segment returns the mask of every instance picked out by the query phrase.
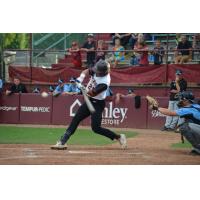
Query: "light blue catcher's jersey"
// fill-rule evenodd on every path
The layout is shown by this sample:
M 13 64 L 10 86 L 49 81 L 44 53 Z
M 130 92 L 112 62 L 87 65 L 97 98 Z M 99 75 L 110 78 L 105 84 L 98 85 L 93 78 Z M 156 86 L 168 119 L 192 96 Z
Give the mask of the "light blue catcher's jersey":
M 200 105 L 196 104 L 192 104 L 192 107 L 187 107 L 181 108 L 175 111 L 178 116 L 182 117 L 186 115 L 192 115 L 195 119 L 200 120 Z M 198 110 L 199 108 L 199 112 Z

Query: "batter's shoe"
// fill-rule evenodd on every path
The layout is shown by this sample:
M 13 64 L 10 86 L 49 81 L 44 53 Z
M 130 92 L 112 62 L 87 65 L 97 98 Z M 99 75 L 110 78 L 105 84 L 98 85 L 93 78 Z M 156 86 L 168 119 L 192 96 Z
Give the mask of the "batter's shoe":
M 127 142 L 125 134 L 120 134 L 120 138 L 118 140 L 122 148 L 122 149 L 126 149 L 127 147 Z
M 51 146 L 51 149 L 56 150 L 66 150 L 67 149 L 67 145 L 64 145 L 60 142 L 62 141 L 57 141 L 56 145 Z

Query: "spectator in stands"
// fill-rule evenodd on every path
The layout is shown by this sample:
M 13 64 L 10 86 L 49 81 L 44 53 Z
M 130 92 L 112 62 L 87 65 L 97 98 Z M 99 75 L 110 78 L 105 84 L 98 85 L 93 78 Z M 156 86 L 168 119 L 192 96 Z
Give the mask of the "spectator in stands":
M 32 93 L 36 93 L 36 94 L 40 93 L 40 88 L 39 87 L 35 87 L 32 92 Z
M 132 33 L 130 38 L 129 41 L 129 45 L 131 48 L 132 50 L 134 48 L 135 44 L 136 43 L 138 38 L 138 34 Z
M 181 40 L 181 33 L 176 33 L 176 39 L 175 37 L 176 42 L 177 46 L 178 44 Z
M 193 42 L 192 45 L 193 49 L 197 49 L 195 50 L 200 51 L 200 33 L 196 33 L 198 34 L 195 34 L 193 38 Z
M 53 92 L 53 96 L 57 96 L 63 93 L 64 91 L 64 86 L 65 84 L 63 80 L 61 79 L 58 80 L 58 85 L 56 87 Z
M 75 42 L 72 42 L 71 48 L 68 49 L 69 52 L 72 57 L 72 63 L 73 63 L 75 67 L 79 67 L 79 69 L 82 65 L 82 61 L 80 49 L 77 42 L 73 41 Z
M 86 52 L 87 54 L 87 67 L 93 67 L 95 62 L 95 50 L 96 48 L 94 39 L 94 35 L 92 34 L 88 34 L 87 42 L 85 42 L 81 49 L 82 50 Z
M 118 38 L 120 39 L 121 45 L 125 47 L 126 45 L 127 47 L 127 43 L 128 44 L 131 37 L 131 33 L 113 33 L 111 34 L 112 36 L 113 42 L 115 45 L 115 39 Z
M 70 83 L 68 88 L 68 92 L 64 92 L 64 93 L 72 95 L 76 94 L 80 94 L 81 92 L 79 88 L 77 87 L 76 82 L 76 78 L 71 77 L 73 78 L 70 79 Z
M 124 49 L 124 48 L 125 47 L 121 46 L 120 38 L 115 38 L 115 45 L 113 49 L 113 53 L 114 59 L 113 57 L 114 63 L 113 67 L 117 67 L 119 63 L 125 60 L 124 51 L 123 53 Z
M 181 92 L 186 91 L 187 87 L 187 81 L 183 78 L 182 74 L 183 74 L 181 70 L 177 69 L 175 75 L 175 80 L 171 82 L 170 87 L 170 98 L 168 108 L 172 111 L 174 111 L 178 109 L 177 102 L 178 104 L 179 99 L 178 94 Z M 168 116 L 167 115 L 166 120 L 163 130 L 162 128 L 162 131 L 174 131 L 177 125 L 178 124 L 176 123 L 181 124 L 181 119 L 180 119 L 176 116 Z
M 138 36 L 138 39 L 135 45 L 134 49 L 135 51 L 133 57 L 135 61 L 134 64 L 137 64 L 135 65 L 139 64 L 141 66 L 145 66 L 149 64 L 148 57 L 148 47 L 144 41 L 143 37 L 142 36 Z
M 24 84 L 23 85 L 18 77 L 14 77 L 13 82 L 13 83 L 9 89 L 7 90 L 6 91 L 6 95 L 10 95 L 14 93 L 27 93 L 27 90 Z
M 116 105 L 119 104 L 122 99 L 126 97 L 135 97 L 136 95 L 136 94 L 134 90 L 129 88 L 128 90 L 128 94 L 117 93 L 115 97 L 115 103 Z
M 3 82 L 1 78 L 0 79 L 0 94 L 2 92 L 3 88 Z
M 163 63 L 164 49 L 161 45 L 161 41 L 160 40 L 156 40 L 155 45 L 155 46 L 152 53 L 154 57 L 154 63 L 155 65 L 159 65 Z
M 104 43 L 104 41 L 103 40 L 99 40 L 98 42 L 97 49 L 96 57 L 96 61 L 97 63 L 100 59 L 105 60 L 105 52 L 100 50 L 105 50 Z
M 76 79 L 72 78 L 71 77 L 70 82 L 69 84 L 65 83 L 64 82 L 63 80 L 59 79 L 58 84 L 58 85 L 54 91 L 53 94 L 53 96 L 57 96 L 61 94 L 70 94 L 68 95 L 78 94 L 80 93 L 80 89 L 76 86 L 75 80 Z
M 50 94 L 54 92 L 55 89 L 54 86 L 50 85 L 49 88 L 49 92 Z
M 190 41 L 188 41 L 186 36 L 184 35 L 181 36 L 181 40 L 178 44 L 177 49 L 175 52 L 175 63 L 178 64 L 182 64 L 188 62 L 192 57 L 192 46 Z

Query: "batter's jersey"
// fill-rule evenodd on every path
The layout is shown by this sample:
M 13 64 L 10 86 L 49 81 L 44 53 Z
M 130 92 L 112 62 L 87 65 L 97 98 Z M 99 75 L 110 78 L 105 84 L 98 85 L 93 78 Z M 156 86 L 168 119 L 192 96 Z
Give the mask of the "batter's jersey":
M 95 73 L 94 75 L 91 76 L 90 80 L 87 85 L 86 90 L 88 91 L 93 89 L 96 88 L 97 85 L 102 84 L 106 84 L 108 88 L 109 88 L 111 80 L 110 74 L 108 74 L 102 77 L 97 77 Z M 92 97 L 93 98 L 99 100 L 104 100 L 106 98 L 107 94 L 107 90 L 105 90 L 103 91 L 97 95 Z

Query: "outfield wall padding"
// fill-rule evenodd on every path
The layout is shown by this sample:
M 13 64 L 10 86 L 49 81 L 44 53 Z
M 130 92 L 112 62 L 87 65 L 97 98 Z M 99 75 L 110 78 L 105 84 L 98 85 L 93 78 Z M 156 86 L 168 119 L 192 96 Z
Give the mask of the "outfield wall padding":
M 70 123 L 78 108 L 83 102 L 83 98 L 80 94 L 75 96 L 65 95 L 57 97 L 53 97 L 50 94 L 47 98 L 43 98 L 38 94 L 13 94 L 9 96 L 0 96 L 0 123 L 26 124 L 67 125 Z M 137 109 L 135 107 L 135 101 L 133 97 L 126 97 L 117 105 L 113 102 L 106 102 L 106 106 L 102 116 L 102 124 L 104 127 L 127 128 L 143 128 L 158 129 L 162 127 L 166 118 L 160 114 L 155 112 L 148 109 L 147 101 L 143 96 L 141 99 L 141 107 Z M 164 97 L 158 99 L 161 106 L 167 107 L 168 102 L 168 98 Z M 80 125 L 85 126 L 90 126 L 90 117 L 83 121 Z

